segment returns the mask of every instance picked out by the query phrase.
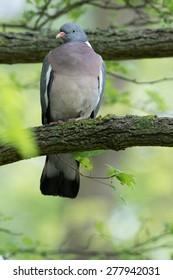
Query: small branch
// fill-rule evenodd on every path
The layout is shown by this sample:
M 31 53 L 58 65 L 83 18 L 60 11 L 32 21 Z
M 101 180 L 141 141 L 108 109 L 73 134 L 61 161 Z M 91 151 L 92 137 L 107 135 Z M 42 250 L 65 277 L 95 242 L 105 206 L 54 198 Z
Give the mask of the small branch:
M 145 2 L 145 0 L 143 3 L 137 4 L 132 4 L 128 1 L 124 1 L 124 4 L 119 4 L 119 5 L 114 3 L 110 3 L 113 1 L 104 1 L 101 3 L 100 3 L 96 1 L 94 1 L 94 2 L 90 4 L 90 5 L 101 8 L 101 9 L 114 10 L 125 10 L 130 9 L 136 11 L 136 10 L 145 8 L 148 5 Z
M 4 228 L 0 228 L 0 232 L 6 233 L 7 234 L 15 236 L 14 235 L 16 236 L 19 235 L 23 234 L 21 233 L 16 233 Z
M 38 17 L 36 21 L 35 20 L 34 28 L 32 29 L 37 30 L 38 29 L 39 23 L 46 13 L 48 8 L 51 3 L 51 0 L 47 0 L 43 6 L 42 7 L 41 12 L 40 12 Z
M 50 125 L 37 127 L 28 129 L 35 136 L 35 140 L 38 147 L 40 156 L 48 154 L 59 153 L 65 153 L 96 150 L 103 149 L 110 149 L 118 151 L 131 147 L 140 146 L 154 146 L 173 147 L 173 118 L 152 116 L 132 116 L 118 117 L 114 115 L 109 115 L 102 118 L 100 117 L 96 119 L 88 119 L 75 122 L 69 122 L 57 125 Z M 18 161 L 22 159 L 20 155 L 13 146 L 13 142 L 0 145 L 0 165 L 2 165 Z M 35 154 L 31 154 L 30 157 L 35 157 Z
M 3 23 L 1 24 L 3 32 L 6 32 L 6 28 L 16 28 L 27 29 L 31 29 L 24 23 L 18 23 L 20 24 L 16 23 Z
M 112 4 L 108 3 L 112 1 L 106 1 L 106 3 L 98 3 L 94 1 L 94 2 L 89 5 L 91 5 L 102 9 L 111 10 L 122 10 L 130 8 L 125 4 L 123 5 Z
M 118 75 L 118 74 L 107 71 L 107 74 L 112 77 L 123 80 L 129 82 L 134 83 L 139 85 L 150 84 L 154 84 L 162 82 L 171 81 L 173 80 L 173 77 L 166 77 L 164 78 L 151 81 L 138 81 L 135 79 L 131 79 L 124 76 Z
M 86 4 L 88 4 L 94 0 L 81 0 L 79 1 L 78 1 L 74 3 L 68 5 L 61 9 L 58 9 L 55 13 L 51 14 L 53 15 L 47 14 L 47 18 L 43 20 L 40 24 L 37 24 L 37 30 L 39 30 L 44 26 L 50 21 L 55 19 L 65 14 L 66 14 L 75 9 Z

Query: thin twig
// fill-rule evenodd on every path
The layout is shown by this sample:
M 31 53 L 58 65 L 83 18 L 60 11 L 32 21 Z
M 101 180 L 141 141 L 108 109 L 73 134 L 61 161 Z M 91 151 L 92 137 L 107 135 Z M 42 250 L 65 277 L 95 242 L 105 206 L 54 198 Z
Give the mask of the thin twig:
M 106 180 L 116 177 L 116 175 L 114 174 L 110 176 L 104 176 L 106 177 L 98 176 L 98 177 L 96 176 L 86 175 L 80 172 L 79 169 L 77 169 L 75 168 L 66 161 L 61 157 L 57 155 L 57 157 L 71 168 L 77 172 L 80 174 L 78 175 L 84 176 L 82 177 L 88 178 L 97 182 L 101 183 L 105 185 L 109 185 L 108 184 L 100 181 L 98 180 Z
M 37 30 L 37 26 L 38 26 L 40 21 L 46 13 L 46 11 L 47 11 L 50 4 L 51 4 L 51 0 L 47 0 L 43 6 L 42 5 L 42 9 L 34 25 L 34 29 Z
M 106 1 L 105 3 L 101 2 L 103 3 L 97 3 L 97 0 L 96 2 L 90 3 L 90 5 L 101 8 L 101 9 L 114 10 L 118 10 L 133 9 L 140 9 L 145 7 L 146 5 L 145 3 L 141 3 L 136 5 L 134 4 L 135 5 L 126 2 L 124 5 L 120 5 L 112 3 L 110 2 L 112 1 Z
M 58 10 L 53 14 L 52 15 L 48 14 L 46 19 L 42 21 L 43 22 L 38 25 L 37 24 L 37 29 L 41 29 L 45 24 L 47 24 L 48 21 L 55 19 L 65 14 L 66 14 L 75 9 L 86 4 L 90 4 L 93 0 L 81 0 L 79 1 L 78 1 L 72 4 L 70 4 L 59 10 Z
M 6 233 L 10 235 L 17 235 L 15 236 L 20 235 L 23 233 L 16 233 L 4 228 L 0 228 L 0 232 L 2 232 Z
M 153 84 L 162 82 L 171 81 L 173 80 L 173 77 L 166 77 L 164 78 L 151 81 L 139 81 L 135 79 L 131 79 L 117 74 L 107 71 L 107 74 L 115 78 L 123 80 L 129 82 L 134 83 L 139 85 L 148 84 Z
M 3 23 L 1 24 L 0 24 L 2 27 L 3 32 L 7 31 L 6 30 L 6 28 L 22 28 L 30 30 L 31 28 L 26 25 L 28 24 L 24 23 L 16 24 L 18 23 L 14 24 L 16 23 Z

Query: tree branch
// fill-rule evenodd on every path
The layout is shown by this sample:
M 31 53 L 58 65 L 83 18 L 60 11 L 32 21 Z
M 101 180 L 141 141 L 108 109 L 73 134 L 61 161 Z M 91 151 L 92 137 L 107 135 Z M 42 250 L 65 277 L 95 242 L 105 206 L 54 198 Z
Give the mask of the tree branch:
M 95 51 L 101 55 L 104 60 L 124 60 L 131 59 L 152 58 L 169 57 L 173 56 L 173 29 L 169 28 L 157 29 L 135 30 L 118 31 L 110 28 L 111 29 L 103 30 L 88 31 L 87 33 L 89 40 Z M 39 32 L 14 33 L 10 32 L 8 33 L 0 32 L 0 63 L 7 63 L 11 64 L 16 63 L 29 63 L 42 62 L 46 54 L 52 49 L 56 47 L 61 43 L 57 40 L 55 38 L 57 31 L 44 30 Z
M 71 11 L 86 4 L 91 4 L 89 3 L 93 1 L 94 0 L 80 0 L 74 3 L 70 4 L 69 4 L 61 9 L 56 10 L 56 12 L 51 15 L 49 13 L 46 18 L 47 19 L 45 19 L 39 24 L 37 24 L 36 29 L 39 29 L 40 30 L 44 25 L 50 21 L 59 17 L 70 12 Z
M 136 10 L 145 8 L 150 6 L 150 4 L 149 3 L 145 3 L 145 1 L 141 3 L 137 4 L 133 4 L 128 1 L 124 1 L 124 4 L 118 4 L 114 3 L 115 1 L 112 3 L 111 2 L 113 1 L 102 1 L 102 3 L 100 3 L 96 1 L 96 3 L 94 0 L 94 2 L 90 4 L 90 5 L 101 8 L 101 9 L 116 10 L 125 10 L 129 9 Z M 153 7 L 154 9 L 154 4 Z
M 30 129 L 34 135 L 37 144 L 39 149 L 39 156 L 54 153 L 64 153 L 77 151 L 81 152 L 86 151 L 102 149 L 110 149 L 118 151 L 123 150 L 129 147 L 142 146 L 156 146 L 173 147 L 173 118 L 152 116 L 132 116 L 118 117 L 114 115 L 109 115 L 102 118 L 82 120 L 75 122 L 69 122 L 57 125 L 50 125 L 31 128 Z M 0 165 L 3 165 L 21 160 L 22 159 L 18 152 L 12 147 L 12 143 L 7 143 L 4 145 L 0 144 Z M 34 154 L 29 157 L 34 157 L 37 155 Z
M 148 81 L 137 81 L 139 80 L 129 78 L 118 74 L 107 71 L 107 74 L 112 77 L 118 79 L 128 82 L 136 84 L 136 85 L 153 84 L 164 82 L 171 81 L 173 80 L 173 77 L 165 77 L 161 79 L 159 79 Z

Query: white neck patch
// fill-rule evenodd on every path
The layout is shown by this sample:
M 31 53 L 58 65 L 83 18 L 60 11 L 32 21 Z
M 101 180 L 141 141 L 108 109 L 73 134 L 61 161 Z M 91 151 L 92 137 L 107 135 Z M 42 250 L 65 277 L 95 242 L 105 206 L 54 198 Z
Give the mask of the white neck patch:
M 90 45 L 89 41 L 84 42 L 91 48 L 92 48 L 91 43 Z

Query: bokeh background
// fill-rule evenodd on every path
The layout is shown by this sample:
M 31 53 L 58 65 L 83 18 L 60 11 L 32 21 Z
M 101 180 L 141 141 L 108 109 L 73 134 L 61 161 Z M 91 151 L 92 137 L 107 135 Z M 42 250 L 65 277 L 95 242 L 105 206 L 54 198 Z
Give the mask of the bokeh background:
M 97 176 L 106 176 L 108 164 L 124 172 L 133 174 L 136 182 L 133 189 L 125 185 L 123 186 L 115 179 L 113 183 L 115 190 L 101 182 L 82 177 L 80 192 L 76 200 L 42 196 L 39 189 L 39 182 L 45 158 L 41 157 L 21 161 L 0 167 L 0 255 L 8 259 L 28 259 L 57 258 L 61 259 L 82 258 L 119 258 L 132 259 L 137 258 L 168 259 L 172 258 L 173 239 L 170 231 L 166 233 L 173 223 L 173 152 L 172 148 L 137 147 L 118 152 L 109 151 L 91 158 L 94 169 L 88 173 Z M 9 137 L 15 137 L 16 127 L 31 127 L 41 125 L 41 115 L 39 95 L 39 80 L 41 68 L 41 63 L 33 64 L 0 65 L 0 134 L 7 133 L 9 127 L 14 132 Z M 122 116 L 128 114 L 146 115 L 151 114 L 162 116 L 172 116 L 173 108 L 173 96 L 172 92 L 173 80 L 156 83 L 139 84 L 122 79 L 112 78 L 108 75 L 104 99 L 98 115 L 111 113 Z M 148 82 L 168 77 L 173 77 L 173 58 L 166 59 L 150 59 L 131 61 L 120 61 L 113 64 L 107 63 L 107 67 L 113 69 L 115 73 L 142 82 Z M 57 31 L 61 25 L 67 21 L 75 19 L 86 29 L 105 28 L 114 22 L 122 25 L 128 17 L 132 17 L 132 13 L 125 11 L 115 13 L 87 6 L 84 13 L 79 17 L 66 14 L 53 22 L 51 28 Z M 0 0 L 0 23 L 6 23 L 20 20 L 21 16 L 32 6 L 32 1 L 18 0 L 11 1 Z M 8 27 L 5 31 L 24 31 L 17 28 Z M 3 26 L 0 31 L 4 31 Z

